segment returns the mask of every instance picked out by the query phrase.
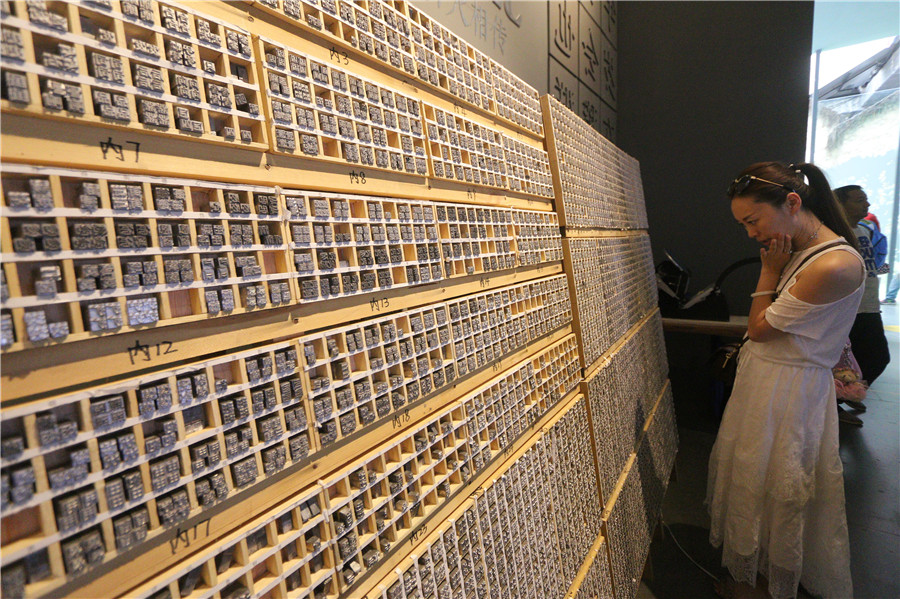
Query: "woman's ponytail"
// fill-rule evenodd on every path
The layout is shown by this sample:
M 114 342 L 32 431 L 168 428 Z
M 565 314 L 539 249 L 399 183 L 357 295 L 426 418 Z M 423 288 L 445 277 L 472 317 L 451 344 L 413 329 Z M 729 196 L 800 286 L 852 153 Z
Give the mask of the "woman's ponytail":
M 808 182 L 808 197 L 803 197 L 803 205 L 810 210 L 833 232 L 842 237 L 856 249 L 859 250 L 858 239 L 835 196 L 825 174 L 816 165 L 809 163 L 801 163 L 793 166 L 794 169 L 805 176 Z

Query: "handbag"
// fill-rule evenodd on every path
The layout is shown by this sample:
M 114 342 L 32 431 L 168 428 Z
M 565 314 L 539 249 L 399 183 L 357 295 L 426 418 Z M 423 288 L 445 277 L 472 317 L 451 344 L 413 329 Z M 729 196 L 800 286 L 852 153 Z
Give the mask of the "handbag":
M 832 369 L 837 399 L 842 400 L 847 400 L 855 402 L 862 402 L 867 393 L 867 383 L 863 380 L 861 370 L 853 353 L 849 339 L 844 345 L 841 356 L 838 361 Z
M 709 362 L 712 377 L 716 380 L 723 382 L 727 387 L 733 387 L 740 356 L 740 350 L 749 337 L 745 334 L 741 341 L 721 345 L 714 350 Z M 829 248 L 839 245 L 850 245 L 841 240 L 825 244 L 807 256 L 794 267 L 789 276 L 781 278 L 781 282 L 773 298 L 773 302 L 784 286 L 803 265 L 816 255 Z
M 735 379 L 740 350 L 747 339 L 747 336 L 739 342 L 730 343 L 719 346 L 714 351 L 710 359 L 711 374 L 714 379 L 723 382 L 727 386 L 732 387 Z

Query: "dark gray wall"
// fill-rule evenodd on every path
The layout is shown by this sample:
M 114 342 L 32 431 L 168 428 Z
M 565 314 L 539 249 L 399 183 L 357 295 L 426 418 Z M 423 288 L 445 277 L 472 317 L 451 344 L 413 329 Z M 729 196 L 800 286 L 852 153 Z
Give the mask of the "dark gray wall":
M 733 220 L 724 192 L 732 177 L 750 163 L 767 160 L 803 162 L 805 152 L 813 13 L 813 2 L 656 2 L 618 1 L 619 59 L 618 145 L 640 161 L 655 261 L 660 261 L 666 248 L 692 272 L 692 293 L 712 282 L 725 267 L 739 258 L 758 255 L 758 247 Z M 759 272 L 752 266 L 730 276 L 725 288 L 733 313 L 747 314 L 750 294 Z

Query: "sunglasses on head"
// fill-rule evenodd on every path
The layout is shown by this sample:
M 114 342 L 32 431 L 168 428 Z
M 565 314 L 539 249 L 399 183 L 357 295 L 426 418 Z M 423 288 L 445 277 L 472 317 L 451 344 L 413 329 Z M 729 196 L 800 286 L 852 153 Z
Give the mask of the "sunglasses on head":
M 786 185 L 761 178 L 751 175 L 745 175 L 732 181 L 727 190 L 727 197 L 733 197 L 742 194 L 754 180 L 763 183 L 779 187 L 791 192 L 797 193 L 795 189 Z

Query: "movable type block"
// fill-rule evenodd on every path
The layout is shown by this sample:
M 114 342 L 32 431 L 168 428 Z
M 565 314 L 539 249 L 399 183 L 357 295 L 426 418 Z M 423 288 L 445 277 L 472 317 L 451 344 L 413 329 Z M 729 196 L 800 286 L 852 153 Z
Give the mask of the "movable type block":
M 112 511 L 121 508 L 125 503 L 125 488 L 121 478 L 106 479 L 105 490 L 108 510 Z
M 24 74 L 6 70 L 2 75 L 4 84 L 3 89 L 4 97 L 13 102 L 27 104 L 31 102 L 30 93 L 28 88 L 27 79 Z
M 13 237 L 13 250 L 17 253 L 29 253 L 37 251 L 37 243 L 34 238 L 26 237 Z
M 317 156 L 319 152 L 318 149 L 318 139 L 315 135 L 301 134 L 301 148 L 304 154 L 312 156 Z
M 30 193 L 25 191 L 8 191 L 6 195 L 8 206 L 11 208 L 28 208 L 32 206 L 32 201 Z
M 57 428 L 59 437 L 59 442 L 68 442 L 74 439 L 78 434 L 77 426 L 74 421 L 68 420 L 62 420 L 58 422 Z
M 26 333 L 30 341 L 37 342 L 47 340 L 50 336 L 46 315 L 43 310 L 29 311 L 24 313 L 24 317 L 26 329 Z
M 28 494 L 24 501 L 30 500 L 31 494 L 35 481 L 35 474 L 32 465 L 28 465 L 11 471 L 10 475 L 11 477 L 12 487 L 11 491 L 14 492 L 18 489 Z M 13 502 L 18 504 L 23 502 L 13 497 Z
M 235 411 L 235 415 L 237 419 L 244 419 L 249 417 L 250 413 L 246 397 L 242 395 L 238 395 L 233 398 L 234 407 Z
M 265 411 L 265 396 L 260 388 L 256 390 L 250 392 L 250 404 L 253 408 L 253 413 L 258 414 Z
M 2 32 L 2 51 L 0 51 L 4 57 L 23 61 L 25 60 L 24 47 L 20 31 L 16 29 L 3 27 Z
M 9 491 L 9 499 L 13 505 L 22 505 L 31 501 L 34 495 L 34 491 L 33 484 L 29 484 L 25 485 L 14 485 Z M 6 493 L 4 493 L 4 504 L 6 497 Z
M 115 439 L 105 439 L 100 441 L 99 446 L 99 451 L 102 464 L 104 469 L 116 469 L 121 463 L 121 458 L 116 441 Z
M 99 531 L 93 530 L 89 532 L 63 544 L 63 555 L 67 573 L 72 574 L 87 569 L 88 565 L 93 565 L 102 561 L 105 551 Z M 71 544 L 77 544 L 77 551 Z
M 3 459 L 10 459 L 14 458 L 23 452 L 25 448 L 25 441 L 23 437 L 18 435 L 6 435 L 0 443 L 0 455 L 2 455 Z
M 57 284 L 55 280 L 36 280 L 34 283 L 35 293 L 38 297 L 45 298 L 51 298 L 56 296 L 57 292 Z
M 145 438 L 145 453 L 149 454 L 159 452 L 162 448 L 162 444 L 159 436 L 155 435 L 151 435 L 146 437 Z
M 216 497 L 209 480 L 205 479 L 199 479 L 195 486 L 195 492 L 199 503 L 203 506 L 208 506 L 213 504 Z M 194 472 L 196 472 L 203 468 L 204 462 L 201 460 L 194 464 Z
M 61 546 L 66 573 L 73 576 L 79 574 L 87 569 L 87 564 L 84 553 L 78 538 L 76 538 L 63 542 Z
M 155 403 L 157 410 L 166 411 L 170 409 L 172 405 L 172 398 L 171 389 L 167 383 L 163 383 L 156 386 L 157 395 L 156 393 Z M 166 432 L 170 432 L 174 423 L 172 420 L 166 420 Z
M 235 139 L 235 131 L 234 127 L 228 126 L 224 126 L 221 131 L 222 137 L 228 140 L 232 140 Z M 210 213 L 216 213 L 222 211 L 218 203 L 215 203 L 217 209 L 213 211 L 213 204 L 211 201 L 210 206 Z
M 222 399 L 219 403 L 221 417 L 224 424 L 229 424 L 237 419 L 233 400 L 227 399 Z
M 140 473 L 135 470 L 125 474 L 122 478 L 129 501 L 134 501 L 143 497 L 144 493 L 143 482 Z
M 132 529 L 132 521 L 130 516 L 126 515 L 118 518 L 113 519 L 113 528 L 116 545 L 119 550 L 125 550 L 133 544 Z
M 133 432 L 118 436 L 116 439 L 117 446 L 122 459 L 125 462 L 130 462 L 138 459 L 139 453 L 136 439 Z
M 71 468 L 61 467 L 49 471 L 47 473 L 51 489 L 56 490 L 64 488 L 75 483 L 75 482 Z
M 309 443 L 308 438 L 304 433 L 290 438 L 289 443 L 292 461 L 299 461 L 308 455 L 309 451 Z

